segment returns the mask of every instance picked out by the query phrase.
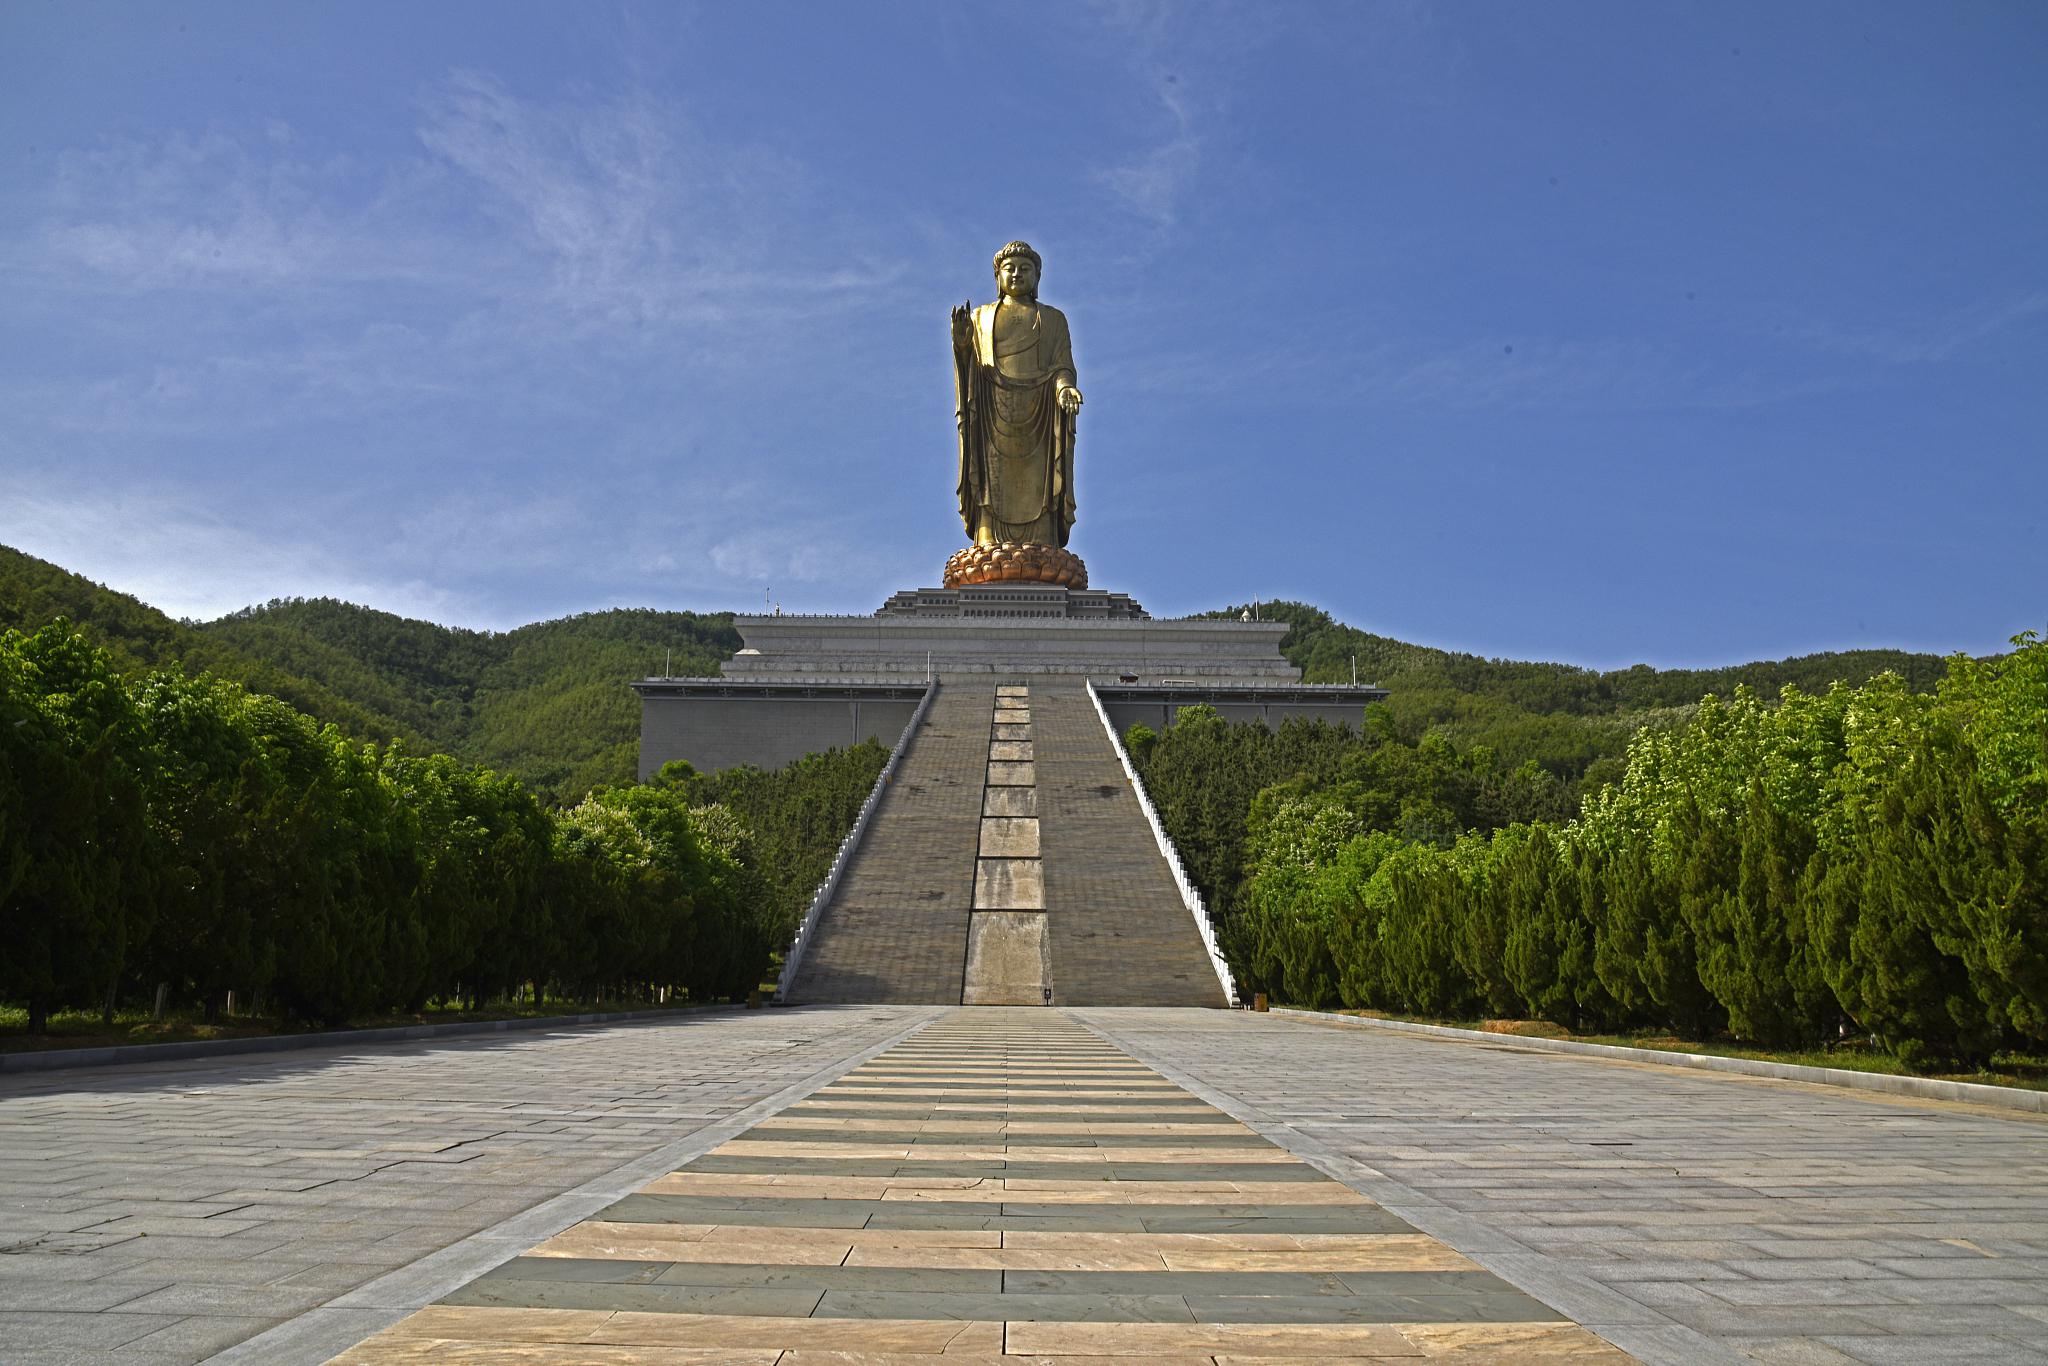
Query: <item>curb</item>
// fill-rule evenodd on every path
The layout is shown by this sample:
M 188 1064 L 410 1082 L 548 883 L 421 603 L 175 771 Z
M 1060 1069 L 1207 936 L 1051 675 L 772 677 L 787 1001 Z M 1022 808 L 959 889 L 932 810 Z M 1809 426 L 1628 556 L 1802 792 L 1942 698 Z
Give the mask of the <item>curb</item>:
M 1394 1031 L 1599 1058 L 1726 1073 L 1884 1093 L 1916 1099 L 1961 1102 L 2038 1114 L 2048 1114 L 2048 1092 L 1938 1079 L 1770 1062 L 1759 1060 L 1493 1033 L 1457 1027 L 1276 1007 L 1268 1013 L 1317 1022 Z
M 740 1007 L 703 1007 L 695 1008 L 599 1013 L 475 1022 L 461 1022 L 221 1039 L 7 1053 L 0 1053 L 0 1075 L 63 1069 L 118 1065 L 149 1061 L 203 1058 L 247 1053 L 265 1053 L 356 1044 L 379 1044 L 520 1030 L 670 1018 L 690 1018 L 708 1009 L 736 1009 Z

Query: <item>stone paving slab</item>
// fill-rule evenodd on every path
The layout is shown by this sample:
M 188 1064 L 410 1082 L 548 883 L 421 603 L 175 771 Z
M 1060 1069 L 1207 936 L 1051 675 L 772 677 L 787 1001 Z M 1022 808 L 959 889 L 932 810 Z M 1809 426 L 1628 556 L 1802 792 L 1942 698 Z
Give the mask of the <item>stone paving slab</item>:
M 1209 1112 L 1208 1144 L 1177 1147 L 1174 1133 L 1097 1147 L 1093 1125 L 1121 1123 L 1117 1100 L 1192 1097 L 1053 1011 L 985 1009 L 956 1011 L 796 1105 L 530 1247 L 336 1358 L 346 1363 L 659 1360 L 821 1360 L 832 1352 L 862 1363 L 968 1355 L 998 1361 L 1166 1358 L 1211 1366 L 1244 1355 L 1257 1359 L 1627 1363 L 1633 1359 L 1540 1301 L 1225 1116 Z M 922 1126 L 959 1122 L 945 1107 L 958 1094 L 972 1095 L 1002 1121 L 964 1140 L 948 1133 L 922 1155 Z M 829 1122 L 850 1091 L 895 1095 L 897 1132 Z M 1013 1098 L 1057 1135 L 1006 1133 Z
M 1208 1011 L 968 1012 L 831 1008 L 404 1047 L 310 1052 L 0 1079 L 0 1360 L 46 1362 L 317 1361 L 359 1338 L 376 1361 L 748 1361 L 855 1366 L 892 1359 L 1227 1362 L 1261 1360 L 1607 1361 L 1804 1363 L 2048 1361 L 2048 1124 L 2022 1114 Z M 415 1306 L 463 1294 L 530 1300 L 514 1282 L 556 1297 L 652 1290 L 660 1307 Z M 634 1202 L 660 1194 L 702 1200 L 691 1217 L 623 1218 Z M 837 1084 L 817 1084 L 895 1034 L 943 1018 Z M 883 1175 L 834 1175 L 832 1151 L 889 1153 Z M 1293 1152 L 1339 1180 L 1274 1178 Z M 1180 1167 L 1182 1179 L 1116 1179 L 1126 1165 Z M 811 1097 L 779 1113 L 755 1110 L 782 1090 Z M 1025 1310 L 1035 1318 L 918 1318 Z M 832 1287 L 779 1274 L 830 1269 Z M 706 1158 L 649 1165 L 677 1146 Z
M 603 1174 L 717 1127 L 794 1083 L 806 1089 L 937 1012 L 922 1008 L 842 1007 L 801 1012 L 730 1012 L 638 1022 L 0 1076 L 0 1359 L 14 1366 L 115 1362 L 194 1363 L 489 1230 L 500 1229 Z
M 1615 1061 L 1256 1015 L 1187 1011 L 1073 1011 L 1076 1019 L 1444 1242 L 1652 1362 L 1728 1359 L 1768 1363 L 2048 1362 L 2048 1120 L 2022 1112 Z

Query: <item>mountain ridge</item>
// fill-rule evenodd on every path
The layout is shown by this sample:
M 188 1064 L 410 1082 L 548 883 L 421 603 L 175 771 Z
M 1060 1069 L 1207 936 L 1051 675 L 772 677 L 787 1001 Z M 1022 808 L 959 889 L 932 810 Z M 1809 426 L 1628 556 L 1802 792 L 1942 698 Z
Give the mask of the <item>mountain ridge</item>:
M 0 626 L 32 630 L 60 615 L 112 652 L 123 668 L 205 670 L 282 699 L 358 738 L 430 748 L 509 773 L 554 801 L 573 802 L 595 784 L 631 781 L 636 768 L 639 704 L 625 683 L 663 667 L 680 676 L 712 676 L 742 643 L 731 614 L 618 607 L 537 622 L 502 632 L 445 626 L 328 598 L 273 599 L 206 622 L 179 622 L 136 598 L 9 547 L 0 546 Z M 1492 659 L 1395 640 L 1348 626 L 1308 603 L 1266 602 L 1258 612 L 1290 624 L 1281 650 L 1310 682 L 1348 681 L 1354 654 L 1361 676 L 1390 689 L 1389 713 L 1405 739 L 1439 731 L 1462 749 L 1485 745 L 1507 766 L 1533 762 L 1561 779 L 1591 787 L 1611 776 L 1636 729 L 1682 720 L 1703 696 L 1745 684 L 1769 698 L 1787 683 L 1818 692 L 1833 682 L 1859 683 L 1889 668 L 1918 690 L 1928 689 L 1944 670 L 1941 656 L 1891 650 L 1830 652 L 1702 670 L 1594 670 L 1568 664 Z M 1235 605 L 1202 616 L 1236 617 L 1246 609 Z

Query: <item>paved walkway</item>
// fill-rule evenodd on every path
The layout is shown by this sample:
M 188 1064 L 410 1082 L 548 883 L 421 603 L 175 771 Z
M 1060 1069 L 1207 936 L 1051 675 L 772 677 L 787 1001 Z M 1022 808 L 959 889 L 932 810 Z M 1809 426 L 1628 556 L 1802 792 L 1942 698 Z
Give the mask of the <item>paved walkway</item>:
M 886 1355 L 939 1345 L 970 1355 L 1158 1354 L 1177 1360 L 1402 1352 L 1501 1363 L 1602 1350 L 1556 1315 L 1655 1363 L 2048 1362 L 2048 1119 L 2008 1112 L 1327 1025 L 1238 1012 L 818 1007 L 799 1011 L 725 1012 L 668 1022 L 0 1078 L 0 1357 L 10 1363 L 193 1362 L 230 1343 L 229 1363 L 317 1362 L 446 1299 L 367 1350 L 419 1356 L 416 1333 L 548 1317 L 567 1335 L 478 1360 L 762 1361 L 794 1343 L 788 1366 L 865 1343 Z M 607 1333 L 718 1324 L 762 1335 L 730 1351 L 604 1342 Z M 631 1308 L 515 1300 L 626 1292 Z M 1526 1327 L 1419 1325 L 1505 1317 Z M 1525 1340 L 1474 1345 L 1488 1331 Z
M 2048 1116 L 1517 1049 L 1510 1038 L 1484 1045 L 1241 1013 L 1075 1011 L 1076 1017 L 1158 1067 L 1490 1268 L 1646 1358 L 1683 1364 L 1720 1359 L 1823 1366 L 1851 1363 L 2048 1363 Z
M 606 1175 L 653 1160 L 700 1140 L 707 1147 L 785 1091 L 806 1092 L 874 1049 L 942 1012 L 920 1009 L 839 1007 L 802 1011 L 712 1012 L 653 1022 L 0 1076 L 0 1359 L 14 1366 L 84 1363 L 189 1363 L 338 1299 L 359 1309 L 317 1309 L 316 1315 L 364 1325 L 330 1351 L 388 1322 L 421 1268 L 460 1273 L 464 1253 L 449 1246 L 489 1229 L 529 1244 L 607 1201 Z M 279 1348 L 246 1357 L 263 1364 L 292 1358 Z M 567 1193 L 596 1180 L 600 1188 L 579 1198 Z
M 1458 1363 L 1546 1362 L 1627 1363 L 1631 1358 L 1052 1011 L 984 1009 L 956 1012 L 799 1103 L 475 1280 L 338 1358 L 351 1366 L 454 1362 L 882 1363 L 926 1358 L 1201 1363 L 1282 1357 Z

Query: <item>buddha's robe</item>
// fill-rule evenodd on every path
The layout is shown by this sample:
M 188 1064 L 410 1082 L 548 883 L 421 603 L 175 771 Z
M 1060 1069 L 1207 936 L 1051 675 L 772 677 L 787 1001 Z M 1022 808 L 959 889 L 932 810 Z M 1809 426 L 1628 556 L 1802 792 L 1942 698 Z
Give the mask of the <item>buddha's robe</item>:
M 960 448 L 959 499 L 964 527 L 976 545 L 1018 542 L 1065 546 L 1076 516 L 1073 490 L 1074 416 L 1059 408 L 1059 389 L 1075 384 L 1070 335 L 1065 315 L 1050 306 L 1007 301 L 975 307 L 964 335 L 956 336 L 955 353 Z

